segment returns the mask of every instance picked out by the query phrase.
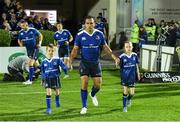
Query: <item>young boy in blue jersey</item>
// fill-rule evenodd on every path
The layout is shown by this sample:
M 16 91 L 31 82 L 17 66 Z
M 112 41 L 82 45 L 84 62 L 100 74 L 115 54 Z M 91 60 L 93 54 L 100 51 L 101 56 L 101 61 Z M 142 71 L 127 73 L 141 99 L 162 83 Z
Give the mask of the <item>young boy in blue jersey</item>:
M 131 107 L 131 98 L 133 97 L 135 89 L 135 82 L 138 80 L 140 80 L 140 75 L 138 65 L 138 58 L 136 53 L 132 52 L 132 49 L 133 47 L 131 42 L 127 41 L 128 42 L 124 42 L 124 53 L 119 56 L 120 72 L 121 77 L 121 81 L 123 88 L 123 99 L 122 97 L 123 105 L 123 112 L 127 112 L 127 106 Z
M 29 65 L 29 77 L 28 81 L 24 82 L 23 83 L 23 84 L 28 85 L 32 84 L 33 77 L 34 71 L 34 65 L 36 64 L 38 67 L 39 63 L 38 61 L 37 61 L 39 49 L 41 46 L 41 45 L 43 38 L 42 34 L 37 30 L 38 29 L 28 27 L 28 23 L 26 21 L 22 20 L 21 21 L 20 25 L 22 30 L 19 33 L 18 38 L 18 42 L 21 47 L 24 46 L 26 47 L 28 57 L 30 58 Z M 36 41 L 36 39 L 38 36 L 38 41 Z
M 57 30 L 54 35 L 54 44 L 57 45 L 58 49 L 58 54 L 60 58 L 61 58 L 68 67 L 69 69 L 70 67 L 72 70 L 72 66 L 69 66 L 69 51 L 70 53 L 69 44 L 71 41 L 72 43 L 73 37 L 69 31 L 70 30 L 64 29 L 63 28 L 63 27 L 62 23 L 56 23 L 56 26 Z
M 55 99 L 56 107 L 60 107 L 60 98 L 59 98 L 61 83 L 60 85 L 60 80 L 59 75 L 60 77 L 60 71 L 59 67 L 61 67 L 64 71 L 65 74 L 68 75 L 67 72 L 68 68 L 67 67 L 59 57 L 54 57 L 54 55 L 55 49 L 53 44 L 49 44 L 46 48 L 47 58 L 44 59 L 41 64 L 42 78 L 42 82 L 46 89 L 46 101 L 47 107 L 46 112 L 47 114 L 51 114 L 51 101 L 52 89 L 56 90 L 55 91 Z
M 112 51 L 107 44 L 105 40 L 104 34 L 100 31 L 96 29 L 95 28 L 95 23 L 94 19 L 90 16 L 89 16 L 85 18 L 85 26 L 84 30 L 83 30 L 76 35 L 76 37 L 74 47 L 71 53 L 70 60 L 70 64 L 71 64 L 73 60 L 77 55 L 77 54 L 80 49 L 81 57 L 80 67 L 79 69 L 80 73 L 81 85 L 81 90 L 80 92 L 81 96 L 82 108 L 80 112 L 80 114 L 86 114 L 87 112 L 87 104 L 88 86 L 88 82 L 90 78 L 88 77 L 91 77 L 93 81 L 93 85 L 90 93 L 89 94 L 90 98 L 91 98 L 94 105 L 94 106 L 98 106 L 98 101 L 96 97 L 96 95 L 100 89 L 101 88 L 102 78 L 102 73 L 100 61 L 100 47 L 102 46 L 105 52 L 109 54 L 115 61 L 119 59 L 112 53 Z

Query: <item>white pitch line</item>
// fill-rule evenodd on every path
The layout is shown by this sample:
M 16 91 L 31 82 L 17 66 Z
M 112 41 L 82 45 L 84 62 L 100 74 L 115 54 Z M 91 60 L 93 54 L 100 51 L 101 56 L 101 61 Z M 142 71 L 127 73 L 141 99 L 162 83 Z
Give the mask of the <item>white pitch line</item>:
M 12 93 L 8 92 L 10 93 L 0 93 L 0 96 L 7 95 L 25 95 L 38 94 L 44 94 L 47 92 L 20 92 Z M 81 90 L 77 91 L 61 91 L 61 93 L 79 93 L 80 91 Z M 104 90 L 100 90 L 103 92 L 113 91 L 117 91 L 121 89 L 106 89 Z

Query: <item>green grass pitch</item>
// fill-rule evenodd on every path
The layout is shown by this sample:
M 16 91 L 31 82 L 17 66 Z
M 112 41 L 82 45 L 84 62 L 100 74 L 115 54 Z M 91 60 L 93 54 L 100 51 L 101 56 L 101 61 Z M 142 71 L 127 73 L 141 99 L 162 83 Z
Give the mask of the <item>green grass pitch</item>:
M 132 102 L 132 107 L 128 109 L 127 113 L 122 113 L 122 89 L 120 83 L 119 74 L 119 70 L 103 70 L 103 82 L 101 91 L 97 95 L 99 103 L 99 107 L 94 107 L 89 96 L 88 99 L 88 110 L 86 115 L 80 115 L 79 113 L 81 108 L 80 93 L 80 82 L 79 75 L 78 71 L 73 71 L 69 73 L 71 78 L 63 80 L 61 80 L 62 86 L 60 98 L 61 100 L 61 107 L 57 109 L 54 102 L 54 93 L 52 99 L 52 115 L 47 115 L 44 113 L 46 109 L 45 98 L 45 90 L 40 84 L 40 80 L 36 81 L 33 85 L 29 86 L 25 86 L 20 82 L 4 82 L 0 81 L 0 121 L 50 121 L 176 121 L 180 120 L 180 84 L 176 83 L 172 84 L 169 83 L 147 84 L 138 83 L 136 86 L 136 92 Z M 92 86 L 92 82 L 90 79 L 89 84 L 89 92 Z M 0 79 L 2 79 L 2 75 L 0 75 Z

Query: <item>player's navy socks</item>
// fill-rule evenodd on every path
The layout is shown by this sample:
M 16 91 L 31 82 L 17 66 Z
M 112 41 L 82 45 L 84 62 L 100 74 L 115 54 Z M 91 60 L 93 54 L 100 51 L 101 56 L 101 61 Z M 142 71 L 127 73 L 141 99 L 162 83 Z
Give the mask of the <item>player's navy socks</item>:
M 35 67 L 31 66 L 29 68 L 29 80 L 32 81 L 33 80 L 34 68 Z
M 60 99 L 58 94 L 57 96 L 55 96 L 56 107 L 60 107 Z
M 133 96 L 134 95 L 128 95 L 127 100 L 131 100 Z
M 81 88 L 81 97 L 82 103 L 82 107 L 87 107 L 86 103 L 87 101 L 87 90 L 82 90 Z
M 51 109 L 51 96 L 47 95 L 46 96 L 46 101 L 47 109 Z
M 93 86 L 91 92 L 91 96 L 94 97 L 95 95 L 99 90 L 100 89 L 98 89 Z
M 122 98 L 123 102 L 123 107 L 126 107 L 127 95 L 123 94 L 123 100 Z

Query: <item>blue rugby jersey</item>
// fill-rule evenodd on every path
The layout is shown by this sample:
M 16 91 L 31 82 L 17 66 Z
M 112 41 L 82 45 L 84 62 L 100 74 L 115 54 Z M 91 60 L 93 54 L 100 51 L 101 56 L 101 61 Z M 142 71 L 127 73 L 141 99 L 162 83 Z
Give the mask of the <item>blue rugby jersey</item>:
M 32 49 L 36 48 L 36 37 L 40 35 L 40 33 L 37 29 L 33 28 L 28 28 L 28 30 L 27 31 L 23 30 L 20 31 L 18 37 L 19 40 L 22 41 L 26 48 L 31 50 Z
M 76 35 L 75 42 L 75 46 L 78 46 L 80 48 L 81 58 L 82 61 L 96 62 L 99 61 L 100 53 L 100 49 L 101 45 L 106 45 L 106 43 L 104 35 L 102 32 L 96 29 L 93 30 L 95 31 L 91 34 L 90 34 L 84 30 L 80 32 Z
M 66 75 L 67 73 L 68 68 L 67 67 L 60 58 L 56 57 L 54 57 L 50 59 L 45 58 L 42 62 L 41 65 L 42 76 L 42 80 L 44 80 L 46 78 L 55 78 L 60 76 L 60 71 L 59 67 L 61 67 L 64 71 Z
M 99 22 L 95 24 L 97 25 L 94 27 L 104 33 L 105 25 L 103 22 Z
M 137 72 L 136 74 L 137 69 L 136 68 L 136 64 L 140 63 L 138 62 L 138 58 L 136 53 L 132 52 L 131 55 L 128 55 L 124 53 L 119 56 L 120 62 L 120 73 L 122 80 L 122 82 L 135 82 L 137 77 Z
M 70 45 L 65 45 L 65 41 L 68 41 L 68 43 L 71 36 L 71 34 L 68 30 L 64 29 L 63 28 L 62 32 L 59 31 L 55 32 L 54 36 L 54 40 L 56 40 L 58 45 L 60 45 L 60 47 L 68 48 L 69 46 Z

